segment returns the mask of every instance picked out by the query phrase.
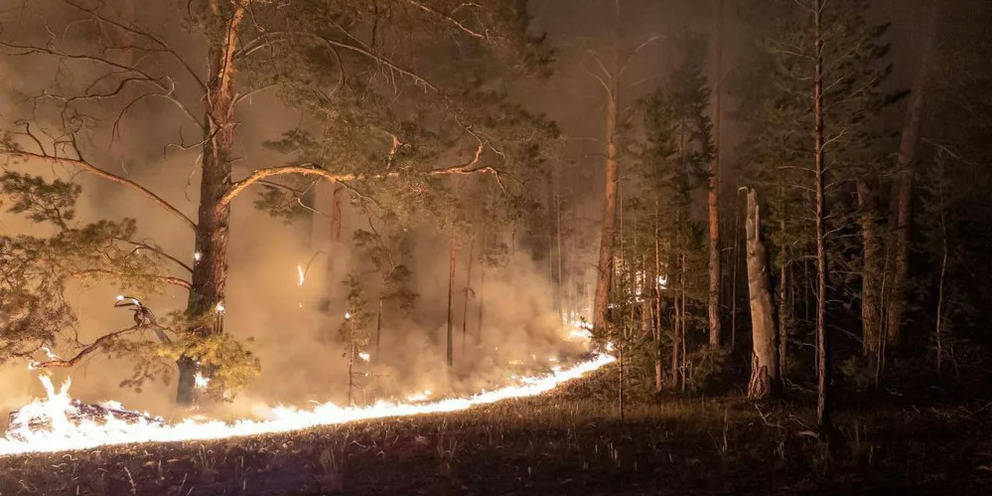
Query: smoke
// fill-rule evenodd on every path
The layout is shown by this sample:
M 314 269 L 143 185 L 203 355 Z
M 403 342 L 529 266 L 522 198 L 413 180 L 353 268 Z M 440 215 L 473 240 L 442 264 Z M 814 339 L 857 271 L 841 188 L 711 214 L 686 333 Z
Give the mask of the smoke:
M 257 414 L 278 403 L 305 406 L 308 401 L 346 401 L 349 380 L 346 351 L 336 334 L 343 319 L 345 291 L 340 282 L 350 269 L 363 262 L 351 243 L 351 233 L 367 221 L 358 210 L 345 208 L 341 241 L 331 244 L 327 219 L 316 213 L 312 221 L 287 224 L 254 209 L 249 194 L 235 200 L 232 216 L 225 321 L 225 330 L 240 340 L 252 339 L 250 348 L 261 360 L 262 376 L 231 403 L 218 406 L 210 415 L 231 417 Z M 413 288 L 419 295 L 416 309 L 407 315 L 389 307 L 384 313 L 380 351 L 367 362 L 357 363 L 353 399 L 360 402 L 382 397 L 402 397 L 429 389 L 437 395 L 469 393 L 503 384 L 509 375 L 556 356 L 570 347 L 560 339 L 563 333 L 544 262 L 535 262 L 521 248 L 505 268 L 487 269 L 484 289 L 480 287 L 482 266 L 473 267 L 472 291 L 465 292 L 468 254 L 460 249 L 453 297 L 454 366 L 445 365 L 447 321 L 448 265 L 447 238 L 433 228 L 414 229 Z M 198 151 L 167 148 L 165 144 L 196 136 L 196 127 L 168 105 L 148 101 L 135 106 L 121 122 L 121 130 L 113 136 L 109 125 L 121 107 L 93 105 L 98 124 L 82 145 L 89 159 L 110 171 L 142 184 L 195 220 L 199 182 Z M 153 243 L 185 263 L 193 264 L 193 232 L 175 218 L 136 192 L 74 170 L 28 164 L 17 169 L 54 178 L 72 178 L 84 187 L 76 214 L 78 221 L 138 219 L 139 239 Z M 138 390 L 120 387 L 122 381 L 131 377 L 132 363 L 126 359 L 95 355 L 73 369 L 52 371 L 56 384 L 72 376 L 72 395 L 88 403 L 116 399 L 129 408 L 175 417 L 188 414 L 174 408 L 175 383 L 150 382 Z M 23 95 L 36 95 L 55 81 L 64 86 L 83 85 L 100 75 L 100 67 L 65 68 L 53 66 L 49 57 L 5 59 L 4 127 L 13 128 L 18 118 L 31 118 L 36 127 L 58 137 L 62 122 L 56 112 L 34 113 L 36 107 Z M 301 117 L 271 95 L 255 97 L 239 114 L 241 156 L 236 168 L 236 178 L 250 169 L 281 164 L 286 158 L 261 145 L 300 123 Z M 79 341 L 88 344 L 104 334 L 131 326 L 131 313 L 112 306 L 122 289 L 105 284 L 71 286 L 68 295 L 79 317 Z M 35 373 L 17 361 L 0 369 L 0 411 L 7 412 L 44 393 Z M 159 316 L 186 308 L 186 292 L 180 288 L 163 286 L 161 294 L 136 295 Z M 3 212 L 0 223 L 4 235 L 47 235 L 49 230 Z M 368 299 L 377 298 L 376 274 L 363 277 Z M 329 187 L 319 186 L 318 207 L 328 212 Z M 297 267 L 309 265 L 304 285 L 299 285 Z M 182 269 L 171 265 L 169 275 L 188 278 Z M 468 308 L 464 336 L 462 322 L 467 298 Z M 73 349 L 57 349 L 64 357 L 73 355 Z M 484 305 L 480 328 L 479 305 Z

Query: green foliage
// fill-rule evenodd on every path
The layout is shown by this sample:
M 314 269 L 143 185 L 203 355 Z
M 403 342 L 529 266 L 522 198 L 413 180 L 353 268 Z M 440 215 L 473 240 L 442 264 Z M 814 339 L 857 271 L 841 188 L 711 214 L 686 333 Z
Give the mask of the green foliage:
M 163 260 L 151 250 L 137 248 L 133 241 L 138 230 L 133 219 L 117 221 L 102 220 L 87 224 L 74 223 L 76 201 L 80 192 L 78 185 L 60 180 L 48 181 L 40 177 L 7 171 L 0 174 L 0 196 L 10 213 L 22 216 L 53 233 L 47 236 L 0 236 L 0 265 L 3 269 L 0 288 L 0 364 L 15 357 L 27 357 L 44 345 L 55 348 L 65 346 L 76 347 L 75 330 L 77 322 L 74 311 L 64 296 L 67 285 L 73 282 L 88 283 L 103 281 L 118 285 L 122 290 L 139 297 L 160 290 L 159 274 L 163 273 Z
M 346 346 L 345 356 L 351 353 L 367 352 L 371 339 L 370 325 L 373 319 L 373 314 L 370 310 L 359 274 L 353 269 L 342 283 L 348 290 L 346 314 L 338 328 L 338 340 Z
M 824 152 L 826 221 L 826 244 L 828 264 L 828 312 L 835 322 L 842 317 L 859 318 L 862 277 L 881 277 L 863 272 L 863 232 L 865 219 L 872 223 L 884 253 L 887 233 L 884 227 L 888 212 L 896 134 L 888 127 L 892 105 L 902 95 L 891 91 L 887 24 L 872 24 L 867 0 L 843 0 L 822 3 Z M 735 76 L 735 89 L 744 136 L 740 147 L 742 183 L 756 189 L 762 205 L 763 229 L 780 278 L 782 268 L 806 263 L 814 251 L 814 103 L 812 95 L 816 55 L 812 1 L 775 0 L 762 5 L 742 3 L 739 10 L 751 34 L 751 58 Z M 801 311 L 800 306 L 814 302 L 815 272 L 795 269 L 789 279 L 797 306 L 785 308 L 792 314 L 790 334 L 798 342 L 806 338 L 796 331 L 811 327 L 798 316 L 814 314 Z M 858 183 L 870 194 L 859 201 L 856 191 Z
M 254 340 L 250 339 L 239 341 L 227 333 L 182 333 L 180 339 L 161 348 L 160 355 L 174 363 L 183 355 L 196 357 L 199 367 L 209 379 L 205 394 L 216 399 L 229 399 L 259 376 L 261 369 L 259 359 L 246 347 Z

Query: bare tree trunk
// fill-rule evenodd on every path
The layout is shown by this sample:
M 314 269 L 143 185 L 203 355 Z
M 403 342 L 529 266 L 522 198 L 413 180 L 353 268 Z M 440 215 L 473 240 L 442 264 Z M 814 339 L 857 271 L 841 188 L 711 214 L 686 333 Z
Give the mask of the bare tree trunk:
M 446 363 L 449 368 L 453 365 L 453 311 L 452 307 L 453 301 L 453 290 L 455 282 L 457 247 L 454 233 L 452 232 L 449 243 L 449 281 L 447 305 L 446 353 Z
M 619 96 L 618 78 L 619 66 L 619 27 L 620 3 L 616 0 L 616 25 L 617 32 L 614 50 L 614 64 L 607 91 L 606 120 L 606 130 L 605 137 L 607 149 L 607 155 L 605 167 L 605 191 L 599 255 L 597 267 L 597 280 L 594 304 L 594 328 L 601 331 L 606 325 L 606 313 L 613 276 L 614 238 L 617 204 L 617 194 L 619 175 L 618 148 L 616 142 Z
M 881 320 L 881 293 L 879 289 L 879 284 L 882 270 L 880 254 L 881 248 L 876 229 L 875 219 L 868 186 L 865 181 L 859 180 L 856 185 L 858 203 L 861 210 L 860 219 L 863 247 L 862 292 L 861 297 L 862 303 L 863 341 L 862 352 L 863 356 L 868 359 L 872 367 L 878 367 L 877 359 L 880 353 L 883 337 L 883 332 Z
M 942 257 L 938 291 L 938 299 L 936 311 L 936 326 L 935 330 L 937 350 L 936 363 L 938 376 L 942 373 L 943 342 L 943 314 L 945 283 L 946 272 L 948 257 L 948 236 L 945 213 L 944 194 L 944 165 L 942 160 L 938 159 L 940 179 L 939 192 L 939 206 L 941 231 L 942 251 Z
M 672 389 L 674 390 L 678 389 L 680 384 L 679 380 L 680 376 L 679 372 L 680 354 L 680 329 L 681 325 L 680 304 L 680 300 L 677 296 L 673 298 L 673 318 L 672 337 L 671 367 Z
M 683 392 L 686 390 L 687 382 L 687 341 L 686 337 L 687 315 L 687 294 L 686 290 L 687 272 L 687 256 L 683 250 L 681 258 L 680 278 L 681 294 L 680 293 L 681 302 L 680 333 L 679 340 L 681 347 L 681 355 L 680 372 L 681 388 Z
M 782 243 L 780 249 L 779 271 L 778 308 L 778 366 L 780 381 L 784 383 L 787 366 L 788 330 L 790 311 L 787 291 L 788 287 L 788 262 L 786 243 Z M 787 220 L 784 180 L 779 186 L 780 200 L 782 204 L 780 215 L 780 234 L 785 235 L 787 228 Z
M 912 89 L 907 118 L 902 133 L 897 162 L 896 178 L 893 184 L 893 193 L 894 211 L 891 217 L 894 221 L 894 262 L 890 288 L 891 292 L 887 300 L 887 329 L 886 336 L 889 346 L 898 345 L 901 339 L 901 333 L 905 304 L 905 289 L 909 268 L 909 241 L 912 207 L 912 195 L 915 157 L 923 119 L 927 71 L 934 34 L 935 25 L 931 24 L 920 67 Z M 931 12 L 931 18 L 935 17 L 937 12 Z
M 654 333 L 655 345 L 655 391 L 660 392 L 662 388 L 662 346 L 661 342 L 663 317 L 662 316 L 662 290 L 664 289 L 661 283 L 660 246 L 660 241 L 659 237 L 660 233 L 658 203 L 656 199 L 655 206 L 655 237 L 654 241 L 655 257 L 655 278 L 654 282 L 655 290 L 655 306 L 656 304 Z
M 348 371 L 348 379 L 347 400 L 348 406 L 353 404 L 354 374 L 354 366 L 356 351 L 355 341 L 349 330 L 349 349 L 347 365 Z
M 561 193 L 560 188 L 561 179 L 559 174 L 558 180 L 555 183 L 555 215 L 556 231 L 557 263 L 556 306 L 560 318 L 564 321 L 565 312 L 562 301 L 563 300 L 562 287 L 564 283 L 562 235 Z
M 748 387 L 748 397 L 754 399 L 777 395 L 779 388 L 778 358 L 776 351 L 776 331 L 769 275 L 767 252 L 760 237 L 760 211 L 755 192 L 750 190 L 747 197 L 746 244 L 748 280 L 752 326 L 752 361 L 751 376 Z
M 830 387 L 829 339 L 827 333 L 826 311 L 827 289 L 827 264 L 825 240 L 825 221 L 827 216 L 825 200 L 824 155 L 823 77 L 823 35 L 821 23 L 823 8 L 823 0 L 815 0 L 814 15 L 815 72 L 813 97 L 814 101 L 814 135 L 815 215 L 817 278 L 817 317 L 816 326 L 818 383 L 817 420 L 821 435 L 828 436 L 831 430 L 830 405 L 831 400 Z
M 467 338 L 467 316 L 469 305 L 470 292 L 472 291 L 471 286 L 472 269 L 474 260 L 474 237 L 470 243 L 470 248 L 468 256 L 467 267 L 466 283 L 464 291 L 464 299 L 462 321 L 462 353 L 464 356 L 465 350 L 465 346 Z
M 740 224 L 740 214 L 738 205 L 735 201 L 734 218 L 734 235 L 733 262 L 731 293 L 731 350 L 736 350 L 736 343 L 738 304 L 738 271 L 740 255 L 739 249 L 740 243 L 740 234 L 739 230 Z
M 250 0 L 238 0 L 232 7 L 226 29 L 218 32 L 218 38 L 211 41 L 208 51 L 211 78 L 208 83 L 205 123 L 207 133 L 203 151 L 199 209 L 195 238 L 195 247 L 199 260 L 194 264 L 186 313 L 191 320 L 198 323 L 189 331 L 200 336 L 223 333 L 221 316 L 226 284 L 230 210 L 228 204 L 222 201 L 231 183 L 232 164 L 235 159 L 236 127 L 234 118 L 235 78 L 234 58 L 240 25 Z M 189 405 L 195 401 L 195 376 L 199 367 L 198 358 L 183 353 L 178 360 L 179 375 L 177 389 L 177 403 Z M 227 15 L 222 11 L 218 0 L 211 0 L 210 7 L 214 16 Z M 218 314 L 216 318 L 206 318 L 213 313 Z
M 709 345 L 715 348 L 721 346 L 720 295 L 721 271 L 720 247 L 719 202 L 721 151 L 722 91 L 722 47 L 723 13 L 724 1 L 720 0 L 718 4 L 718 25 L 716 43 L 717 47 L 716 64 L 714 121 L 715 152 L 714 157 L 710 164 L 708 200 L 709 244 L 709 284 L 708 305 Z
M 385 289 L 385 280 L 382 283 L 382 288 L 378 301 L 376 317 L 375 351 L 376 358 L 380 356 L 381 328 L 382 330 L 383 301 L 383 292 Z
M 480 268 L 481 273 L 480 276 L 480 281 L 478 297 L 478 315 L 477 338 L 479 343 L 482 343 L 483 331 L 484 303 L 484 287 L 486 271 L 486 266 L 484 262 Z M 483 253 L 485 253 L 485 248 L 483 248 Z

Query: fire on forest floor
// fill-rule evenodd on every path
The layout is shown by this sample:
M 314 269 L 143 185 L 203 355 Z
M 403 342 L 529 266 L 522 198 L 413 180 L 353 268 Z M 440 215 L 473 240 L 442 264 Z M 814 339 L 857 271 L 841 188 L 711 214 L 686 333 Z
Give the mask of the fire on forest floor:
M 843 413 L 837 418 L 840 442 L 828 463 L 823 447 L 803 432 L 811 411 L 782 403 L 756 405 L 741 399 L 659 398 L 628 410 L 623 421 L 618 418 L 611 385 L 617 372 L 609 367 L 588 380 L 574 381 L 546 395 L 478 407 L 463 412 L 369 421 L 297 432 L 221 440 L 122 446 L 68 453 L 23 455 L 0 459 L 0 494 L 158 495 L 481 494 L 778 494 L 895 493 L 988 494 L 992 488 L 992 422 L 973 404 L 902 407 Z

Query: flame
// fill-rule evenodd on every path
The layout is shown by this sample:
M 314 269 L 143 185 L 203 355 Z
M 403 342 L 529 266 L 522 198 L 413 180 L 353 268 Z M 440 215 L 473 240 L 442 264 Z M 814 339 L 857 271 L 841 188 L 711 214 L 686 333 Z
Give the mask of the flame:
M 297 265 L 298 281 L 298 286 L 303 286 L 305 282 L 305 274 L 303 269 L 301 265 Z
M 615 361 L 613 356 L 600 354 L 569 368 L 553 367 L 550 375 L 520 379 L 516 384 L 491 391 L 484 391 L 471 397 L 453 398 L 424 402 L 430 394 L 429 390 L 409 398 L 409 403 L 382 401 L 363 407 L 344 407 L 329 403 L 320 404 L 307 411 L 288 406 L 278 406 L 272 409 L 267 420 L 245 419 L 230 423 L 189 419 L 169 425 L 147 416 L 127 421 L 110 416 L 100 421 L 88 419 L 72 420 L 79 409 L 68 394 L 69 380 L 56 392 L 47 376 L 41 378 L 48 398 L 37 399 L 17 412 L 6 437 L 0 438 L 0 456 L 36 452 L 53 452 L 92 448 L 100 446 L 146 442 L 163 442 L 216 439 L 293 431 L 318 426 L 336 425 L 355 421 L 458 411 L 508 399 L 534 396 L 550 391 L 562 383 L 585 375 Z M 47 420 L 46 429 L 31 428 L 30 419 Z
M 369 353 L 363 352 L 359 352 L 358 355 L 359 358 L 364 361 L 369 361 L 371 357 Z

